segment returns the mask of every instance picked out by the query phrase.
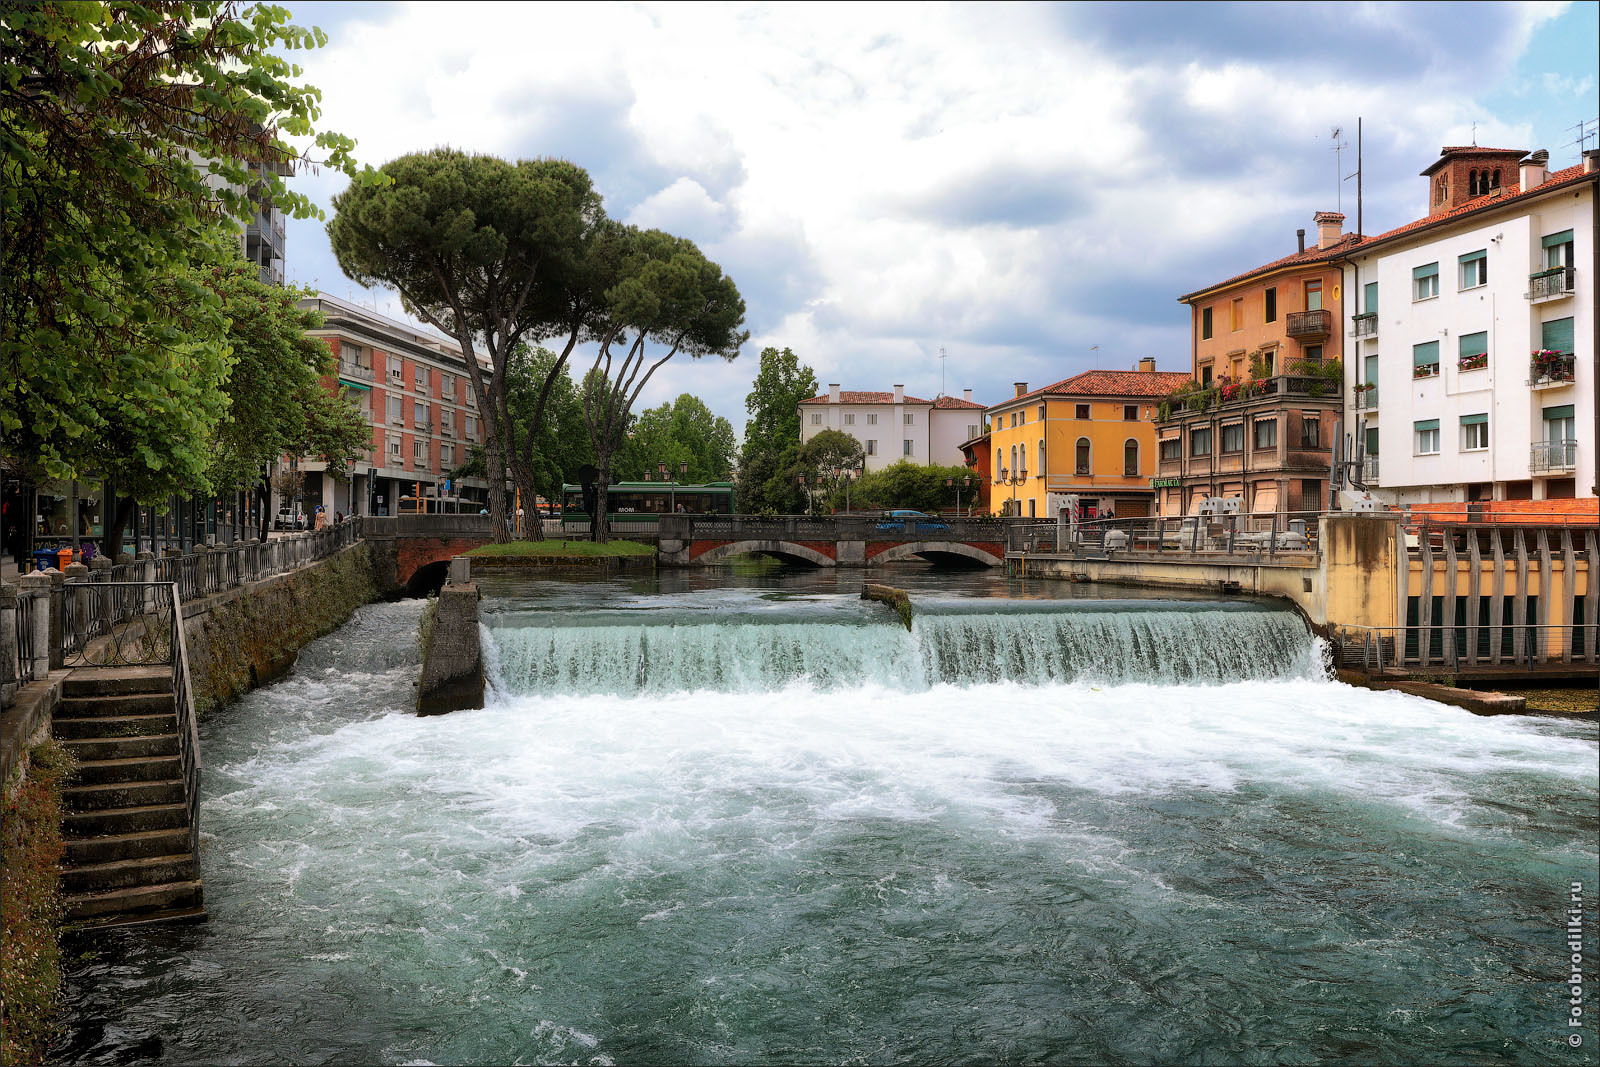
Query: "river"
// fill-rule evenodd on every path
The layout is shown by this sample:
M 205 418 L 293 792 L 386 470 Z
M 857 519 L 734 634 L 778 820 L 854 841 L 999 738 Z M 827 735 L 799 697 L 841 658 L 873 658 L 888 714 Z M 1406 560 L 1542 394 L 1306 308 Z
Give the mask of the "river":
M 1483 718 L 1406 695 L 1359 690 L 1326 680 L 1321 651 L 1296 615 L 1265 602 L 1177 600 L 906 569 L 918 616 L 910 634 L 886 607 L 858 600 L 859 576 L 747 569 L 602 580 L 486 579 L 484 613 L 491 691 L 485 710 L 415 718 L 417 601 L 373 605 L 303 652 L 291 674 L 203 724 L 202 863 L 209 923 L 73 940 L 68 1037 L 56 1058 L 65 1063 L 662 1063 L 835 1062 L 1586 1063 L 1593 1049 L 1568 1050 L 1561 911 L 1570 881 L 1596 878 L 1596 724 L 1536 717 Z

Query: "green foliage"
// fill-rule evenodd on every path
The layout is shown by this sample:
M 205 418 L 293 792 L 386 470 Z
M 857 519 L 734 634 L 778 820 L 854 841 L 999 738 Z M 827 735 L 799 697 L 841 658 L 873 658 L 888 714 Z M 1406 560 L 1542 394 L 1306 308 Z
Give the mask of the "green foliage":
M 418 622 L 417 646 L 420 655 L 425 661 L 431 640 L 432 631 L 436 620 L 439 600 L 437 594 L 429 594 Z
M 839 430 L 823 429 L 799 449 L 799 466 L 807 480 L 807 485 L 821 488 L 823 501 L 836 510 L 855 503 L 855 498 L 844 493 L 844 486 L 858 472 L 864 470 L 865 456 L 863 447 L 855 438 Z
M 851 505 L 854 510 L 914 509 L 932 513 L 943 507 L 954 506 L 956 502 L 955 488 L 945 483 L 952 481 L 959 485 L 962 478 L 972 479 L 972 485 L 962 488 L 961 497 L 963 504 L 971 502 L 977 490 L 976 475 L 964 466 L 923 466 L 902 460 L 881 470 L 867 474 L 853 485 L 850 491 Z
M 671 479 L 699 483 L 730 480 L 733 473 L 736 445 L 733 429 L 727 419 L 714 415 L 702 400 L 686 392 L 671 402 L 643 412 L 634 420 L 626 443 L 613 464 L 615 480 L 636 480 L 648 475 L 653 479 L 658 478 L 663 463 Z M 687 473 L 679 473 L 682 464 L 687 464 Z
M 62 915 L 57 872 L 64 850 L 61 833 L 62 789 L 69 781 L 75 765 L 71 755 L 55 741 L 47 741 L 31 749 L 26 776 L 4 806 L 3 838 L 0 842 L 0 993 L 5 1005 L 5 1024 L 0 1044 L 0 1064 L 41 1063 L 55 1029 L 61 981 L 58 927 Z
M 817 380 L 811 368 L 801 363 L 791 349 L 766 348 L 761 352 L 759 372 L 746 399 L 748 418 L 739 464 L 737 496 L 742 511 L 754 514 L 798 513 L 804 506 L 805 499 L 796 478 L 801 471 L 799 402 L 817 394 Z
M 319 214 L 309 197 L 288 190 L 283 177 L 308 159 L 289 139 L 321 149 L 320 164 L 355 176 L 350 139 L 314 129 L 321 97 L 284 53 L 326 43 L 322 32 L 295 27 L 282 7 L 211 2 L 144 4 L 126 1 L 36 4 L 7 0 L 0 7 L 0 49 L 6 56 L 0 87 L 0 200 L 6 238 L 0 246 L 5 283 L 0 302 L 0 429 L 4 450 L 36 478 L 113 477 L 150 501 L 169 490 L 205 487 L 210 438 L 227 405 L 218 388 L 230 367 L 222 303 L 197 274 L 214 256 L 213 228 L 223 218 L 247 219 L 263 204 L 275 204 L 299 218 Z
M 512 356 L 507 375 L 507 410 L 525 447 L 528 474 L 535 493 L 558 504 L 562 483 L 578 481 L 577 469 L 594 461 L 587 435 L 577 388 L 563 366 L 556 366 L 560 356 L 546 349 L 520 345 Z M 475 444 L 469 448 L 464 461 L 451 472 L 451 477 L 484 477 L 487 469 L 484 446 Z M 535 424 L 541 392 L 546 396 L 543 411 Z

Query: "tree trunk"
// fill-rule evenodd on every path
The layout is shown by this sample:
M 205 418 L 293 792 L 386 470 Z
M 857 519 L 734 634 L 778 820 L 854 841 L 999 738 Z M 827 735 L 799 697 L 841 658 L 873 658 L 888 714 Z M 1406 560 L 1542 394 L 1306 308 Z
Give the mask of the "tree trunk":
M 500 441 L 497 434 L 490 433 L 485 443 L 486 479 L 489 485 L 488 490 L 492 537 L 496 543 L 507 543 L 511 540 L 508 526 L 504 482 L 505 463 L 502 454 Z
M 103 549 L 106 558 L 114 563 L 122 550 L 123 535 L 134 506 L 133 499 L 126 497 L 116 497 L 111 513 L 106 519 L 104 528 Z
M 608 490 L 610 479 L 610 456 L 599 458 L 595 491 L 595 514 L 591 518 L 591 539 L 599 544 L 609 540 L 607 525 Z
M 520 493 L 526 515 L 523 532 L 524 540 L 543 541 L 542 522 L 538 515 L 537 501 L 538 497 L 537 489 L 529 467 L 522 457 L 513 457 L 511 465 L 514 481 Z

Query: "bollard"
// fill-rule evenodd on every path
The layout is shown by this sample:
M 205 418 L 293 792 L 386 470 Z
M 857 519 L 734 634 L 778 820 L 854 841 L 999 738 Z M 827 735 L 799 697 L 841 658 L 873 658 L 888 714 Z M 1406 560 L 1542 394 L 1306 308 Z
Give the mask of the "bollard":
M 465 556 L 456 556 L 451 559 L 449 566 L 448 583 L 454 585 L 464 585 L 470 582 L 471 559 Z

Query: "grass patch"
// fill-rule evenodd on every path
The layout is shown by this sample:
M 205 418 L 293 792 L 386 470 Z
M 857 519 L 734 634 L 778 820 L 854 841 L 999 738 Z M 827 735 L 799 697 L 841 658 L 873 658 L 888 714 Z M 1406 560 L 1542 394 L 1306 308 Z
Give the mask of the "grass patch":
M 55 1032 L 61 984 L 58 932 L 61 913 L 59 866 L 64 850 L 61 834 L 61 791 L 75 768 L 68 750 L 51 740 L 32 748 L 27 774 L 12 799 L 4 804 L 0 854 L 0 925 L 4 929 L 0 950 L 0 989 L 5 1005 L 4 1027 L 0 1039 L 0 1064 L 41 1064 Z
M 487 544 L 471 550 L 465 554 L 472 557 L 529 557 L 533 558 L 590 557 L 636 557 L 653 555 L 656 550 L 654 546 L 626 540 L 616 540 L 600 543 L 584 540 L 570 540 L 550 539 L 538 542 L 519 541 L 500 544 Z

